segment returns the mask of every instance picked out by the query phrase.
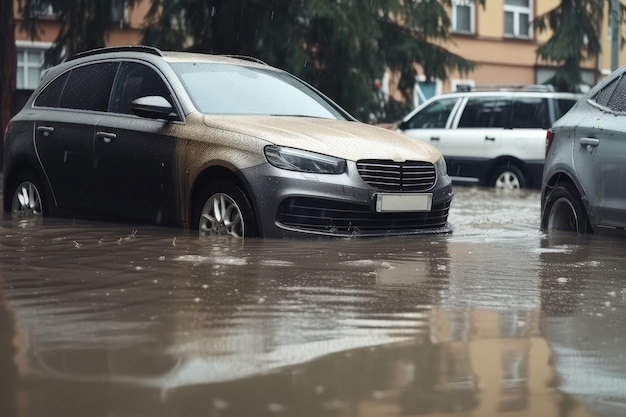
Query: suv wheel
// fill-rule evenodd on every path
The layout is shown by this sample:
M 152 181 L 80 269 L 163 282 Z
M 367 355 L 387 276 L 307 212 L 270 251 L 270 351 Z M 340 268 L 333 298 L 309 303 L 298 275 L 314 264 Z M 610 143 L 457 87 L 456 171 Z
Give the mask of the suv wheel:
M 500 190 L 515 190 L 526 187 L 526 181 L 523 172 L 516 166 L 510 163 L 501 166 L 495 170 L 491 181 L 491 185 Z
M 548 233 L 552 231 L 563 231 L 579 233 L 586 233 L 591 231 L 587 213 L 579 196 L 574 186 L 568 183 L 560 183 L 550 189 L 547 195 L 542 220 L 542 229 Z
M 11 212 L 14 217 L 23 218 L 34 218 L 43 216 L 46 211 L 46 206 L 43 188 L 38 177 L 30 172 L 24 172 L 16 177 L 13 182 L 14 186 L 8 195 L 12 195 L 11 206 Z
M 211 183 L 204 187 L 196 200 L 193 221 L 193 226 L 199 230 L 200 236 L 206 236 L 227 235 L 240 238 L 247 237 L 254 237 L 259 234 L 252 207 L 245 193 L 236 185 L 228 181 L 217 183 Z

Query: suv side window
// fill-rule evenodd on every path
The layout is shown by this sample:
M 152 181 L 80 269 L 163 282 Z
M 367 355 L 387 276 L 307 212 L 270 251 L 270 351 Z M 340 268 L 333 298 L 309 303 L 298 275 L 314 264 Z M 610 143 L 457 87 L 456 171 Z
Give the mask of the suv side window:
M 119 64 L 118 62 L 105 62 L 86 65 L 72 69 L 62 95 L 61 95 L 59 107 L 71 109 L 96 111 L 105 112 L 107 111 L 111 89 Z
M 440 128 L 442 129 L 446 127 L 446 123 L 452 110 L 459 98 L 446 98 L 444 99 L 436 100 L 417 113 L 409 120 L 404 129 L 435 129 Z
M 469 98 L 459 122 L 458 128 L 502 128 L 507 127 L 507 122 L 510 113 L 511 101 L 509 98 L 490 97 L 477 97 L 475 98 Z
M 515 128 L 535 128 L 546 129 L 550 127 L 549 114 L 548 99 L 539 97 L 515 97 L 513 100 L 511 112 L 511 125 L 506 127 Z
M 555 105 L 555 120 L 559 119 L 572 108 L 577 101 L 576 99 L 564 98 L 558 98 L 554 99 Z
M 140 63 L 132 62 L 124 62 L 120 70 L 120 73 L 116 81 L 110 107 L 111 112 L 126 114 L 133 114 L 131 107 L 132 101 L 140 97 L 151 96 L 160 96 L 165 98 L 169 103 L 173 105 L 173 101 L 169 89 L 161 77 L 155 70 L 148 66 Z
M 34 106 L 41 107 L 58 107 L 59 105 L 60 98 L 65 87 L 67 81 L 69 77 L 70 72 L 68 71 L 58 77 L 46 86 L 37 97 L 34 102 Z

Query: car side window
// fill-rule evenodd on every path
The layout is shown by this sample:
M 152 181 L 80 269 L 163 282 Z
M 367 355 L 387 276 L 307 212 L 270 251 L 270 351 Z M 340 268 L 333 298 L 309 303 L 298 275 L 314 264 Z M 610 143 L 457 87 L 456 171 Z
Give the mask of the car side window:
M 621 76 L 610 97 L 607 104 L 608 108 L 616 112 L 626 112 L 626 77 Z
M 60 99 L 59 107 L 71 109 L 96 111 L 105 112 L 107 111 L 111 89 L 119 64 L 118 62 L 104 62 L 81 66 L 71 70 L 69 77 Z
M 55 79 L 44 88 L 37 97 L 34 102 L 34 106 L 41 107 L 58 107 L 59 105 L 60 98 L 65 87 L 67 81 L 69 77 L 70 72 L 68 71 Z
M 458 98 L 448 98 L 434 101 L 413 116 L 408 122 L 405 129 L 430 129 L 445 128 L 449 116 L 454 106 L 458 100 Z
M 459 122 L 458 128 L 503 128 L 507 126 L 507 121 L 509 118 L 511 104 L 511 100 L 507 98 L 491 97 L 478 97 L 468 99 L 467 103 Z
M 131 102 L 138 98 L 148 96 L 160 96 L 165 98 L 173 106 L 173 102 L 170 91 L 164 81 L 156 71 L 147 65 L 135 62 L 123 62 L 117 81 L 116 81 L 110 107 L 111 112 L 127 114 L 133 114 L 131 107 Z
M 615 79 L 608 84 L 593 97 L 593 101 L 602 106 L 607 107 L 610 99 L 617 85 L 618 81 L 624 77 L 620 77 Z
M 546 129 L 550 127 L 549 116 L 548 99 L 539 97 L 515 97 L 512 102 L 511 115 L 511 119 L 510 128 L 537 128 Z

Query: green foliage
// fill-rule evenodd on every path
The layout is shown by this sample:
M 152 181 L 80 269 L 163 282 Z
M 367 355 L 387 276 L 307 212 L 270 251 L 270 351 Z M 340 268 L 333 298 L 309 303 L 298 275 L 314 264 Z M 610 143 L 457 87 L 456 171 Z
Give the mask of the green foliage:
M 121 11 L 125 4 L 133 6 L 135 0 L 126 1 L 120 0 L 18 0 L 18 9 L 21 13 L 22 19 L 21 28 L 27 31 L 32 39 L 37 40 L 42 35 L 40 23 L 42 7 L 51 6 L 57 19 L 62 23 L 61 29 L 52 47 L 46 54 L 46 65 L 52 65 L 57 64 L 81 51 L 105 47 L 107 34 L 115 25 L 119 25 L 119 21 L 114 21 L 112 11 L 116 9 Z
M 611 2 L 603 0 L 562 0 L 559 5 L 546 13 L 535 18 L 533 24 L 536 32 L 541 33 L 550 30 L 552 34 L 549 40 L 537 49 L 537 57 L 541 60 L 551 63 L 559 64 L 557 71 L 546 83 L 554 85 L 557 90 L 577 92 L 582 82 L 581 73 L 581 64 L 584 60 L 597 58 L 601 51 L 601 45 L 599 37 L 605 4 Z M 620 22 L 625 22 L 626 8 L 620 4 Z M 622 45 L 624 41 L 623 33 L 621 37 Z

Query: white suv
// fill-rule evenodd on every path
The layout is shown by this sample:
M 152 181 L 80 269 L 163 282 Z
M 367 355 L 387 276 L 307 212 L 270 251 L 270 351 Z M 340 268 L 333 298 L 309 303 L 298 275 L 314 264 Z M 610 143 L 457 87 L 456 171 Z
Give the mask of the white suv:
M 554 92 L 551 86 L 534 85 L 517 87 L 490 87 L 485 89 L 441 94 L 432 98 L 406 116 L 398 126 L 398 131 L 429 143 L 438 148 L 445 158 L 449 174 L 453 181 L 502 188 L 539 188 L 541 184 L 545 154 L 546 131 L 580 98 L 579 94 Z

